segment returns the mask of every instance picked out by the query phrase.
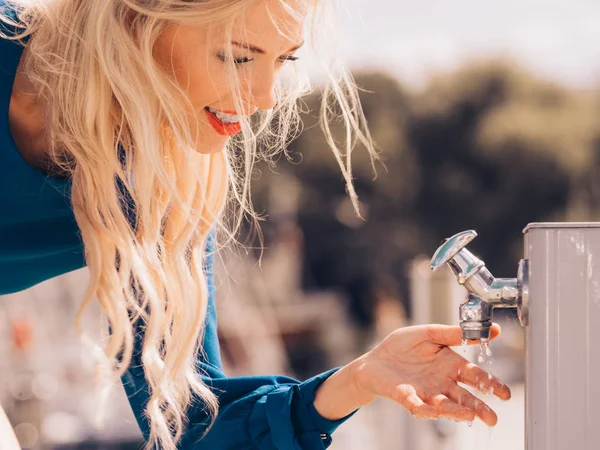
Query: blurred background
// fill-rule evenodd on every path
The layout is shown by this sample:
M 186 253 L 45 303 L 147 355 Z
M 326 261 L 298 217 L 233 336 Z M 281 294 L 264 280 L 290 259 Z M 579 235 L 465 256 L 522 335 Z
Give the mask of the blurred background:
M 355 217 L 338 167 L 315 121 L 319 92 L 305 99 L 312 112 L 303 116 L 305 132 L 289 146 L 289 160 L 281 157 L 275 170 L 262 165 L 254 182 L 254 208 L 268 218 L 262 225 L 266 249 L 258 266 L 259 251 L 245 256 L 223 254 L 217 270 L 217 303 L 223 359 L 227 375 L 286 374 L 301 379 L 348 362 L 368 350 L 397 327 L 420 323 L 458 323 L 457 306 L 464 294 L 448 271 L 430 272 L 428 262 L 442 240 L 458 232 L 473 228 L 480 235 L 469 247 L 497 277 L 515 277 L 522 250 L 522 231 L 530 221 L 598 221 L 600 204 L 600 4 L 597 0 L 441 1 L 343 0 L 345 8 L 340 12 L 344 57 L 350 64 L 361 91 L 361 101 L 374 138 L 382 151 L 376 179 L 365 151 L 358 147 L 352 164 L 364 221 Z M 105 429 L 95 428 L 90 357 L 76 335 L 72 324 L 89 275 L 85 269 L 46 282 L 24 292 L 0 298 L 0 398 L 23 448 L 139 448 L 141 436 L 123 390 L 114 391 Z M 400 406 L 381 399 L 364 408 L 335 432 L 332 450 L 423 450 L 520 449 L 524 448 L 523 397 L 523 331 L 513 314 L 495 314 L 504 331 L 482 366 L 511 385 L 514 399 L 506 403 L 483 397 L 499 414 L 499 424 L 492 430 L 477 420 L 472 427 L 443 420 L 423 422 L 412 419 Z M 100 333 L 96 305 L 86 312 L 86 329 L 92 336 Z M 455 349 L 475 362 L 478 349 Z

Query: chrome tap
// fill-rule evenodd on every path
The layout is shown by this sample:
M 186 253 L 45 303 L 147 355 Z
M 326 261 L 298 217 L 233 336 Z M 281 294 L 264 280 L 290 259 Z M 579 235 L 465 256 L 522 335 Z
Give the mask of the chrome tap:
M 489 339 L 493 316 L 494 308 L 517 308 L 520 321 L 524 327 L 528 322 L 528 260 L 522 259 L 519 264 L 517 278 L 494 278 L 483 262 L 470 252 L 465 246 L 478 235 L 474 230 L 468 230 L 457 234 L 446 240 L 437 250 L 431 260 L 431 269 L 435 271 L 447 263 L 457 278 L 459 283 L 467 289 L 466 300 L 459 306 L 459 316 L 463 339 Z

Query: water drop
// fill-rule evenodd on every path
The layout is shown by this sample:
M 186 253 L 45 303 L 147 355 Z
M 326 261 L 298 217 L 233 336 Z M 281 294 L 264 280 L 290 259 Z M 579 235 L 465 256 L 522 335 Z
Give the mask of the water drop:
M 485 360 L 485 356 L 491 356 L 491 350 L 489 346 L 489 339 L 487 338 L 481 338 L 480 341 L 480 354 L 478 358 L 478 363 L 483 363 Z
M 492 353 L 489 341 L 486 341 L 485 344 L 486 355 L 491 357 L 492 355 Z
M 468 426 L 471 427 L 472 427 L 473 423 L 472 421 L 467 421 Z
M 462 341 L 462 345 L 464 348 L 467 344 L 467 339 L 463 338 Z
M 485 357 L 484 353 L 483 348 L 481 348 L 480 353 L 478 357 L 478 363 L 483 363 L 485 359 Z

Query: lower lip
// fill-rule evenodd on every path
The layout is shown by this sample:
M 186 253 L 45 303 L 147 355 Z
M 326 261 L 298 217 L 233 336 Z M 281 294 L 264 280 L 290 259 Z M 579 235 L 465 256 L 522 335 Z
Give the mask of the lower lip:
M 236 134 L 241 131 L 241 122 L 231 123 L 225 123 L 220 120 L 212 113 L 205 108 L 205 111 L 208 117 L 209 122 L 218 134 L 225 136 L 231 136 Z

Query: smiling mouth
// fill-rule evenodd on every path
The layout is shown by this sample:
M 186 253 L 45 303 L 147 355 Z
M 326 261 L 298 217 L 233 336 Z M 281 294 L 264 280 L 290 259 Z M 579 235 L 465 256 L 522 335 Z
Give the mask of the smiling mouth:
M 209 123 L 218 134 L 225 136 L 231 136 L 241 132 L 241 124 L 239 121 L 239 117 L 237 116 L 216 110 L 207 106 L 204 109 L 207 115 Z

